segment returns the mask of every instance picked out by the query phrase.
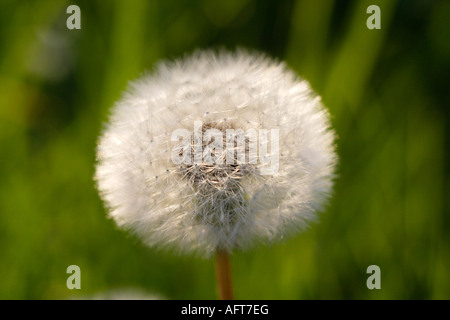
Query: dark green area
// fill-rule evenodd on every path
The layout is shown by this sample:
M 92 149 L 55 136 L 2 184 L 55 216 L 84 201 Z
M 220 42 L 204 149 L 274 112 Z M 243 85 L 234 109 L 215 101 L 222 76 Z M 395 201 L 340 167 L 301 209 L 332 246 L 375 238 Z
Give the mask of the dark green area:
M 0 299 L 61 299 L 90 296 L 106 291 L 132 287 L 172 299 L 212 299 L 216 298 L 213 261 L 190 257 L 182 257 L 146 248 L 136 239 L 117 229 L 114 223 L 107 218 L 93 182 L 96 141 L 110 108 L 126 87 L 128 81 L 151 69 L 159 59 L 174 58 L 199 48 L 242 46 L 260 50 L 283 60 L 309 81 L 328 106 L 338 135 L 339 175 L 331 203 L 307 232 L 281 243 L 234 255 L 232 259 L 236 297 L 242 299 L 450 299 L 449 134 L 446 113 L 449 106 L 450 44 L 450 5 L 449 1 L 403 0 L 366 1 L 258 1 L 254 0 L 152 1 L 0 1 Z M 68 30 L 66 7 L 75 3 L 81 8 L 82 30 Z M 381 8 L 381 30 L 368 30 L 366 8 L 373 3 Z M 368 290 L 366 269 L 370 264 L 381 267 L 381 290 Z M 81 290 L 68 290 L 66 268 L 74 264 L 81 267 Z

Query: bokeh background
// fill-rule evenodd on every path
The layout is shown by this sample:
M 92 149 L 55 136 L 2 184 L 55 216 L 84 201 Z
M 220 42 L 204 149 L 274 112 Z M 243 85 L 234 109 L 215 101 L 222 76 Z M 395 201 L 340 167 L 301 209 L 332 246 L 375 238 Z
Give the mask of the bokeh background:
M 286 241 L 232 256 L 235 296 L 240 299 L 450 299 L 449 130 L 446 118 L 449 105 L 450 45 L 450 1 L 425 0 L 345 1 L 192 0 L 62 1 L 22 1 L 0 0 L 0 299 L 64 299 L 90 297 L 127 288 L 170 299 L 216 299 L 213 261 L 192 257 L 180 257 L 144 247 L 137 239 L 121 231 L 108 219 L 93 182 L 96 141 L 113 103 L 120 97 L 128 82 L 153 67 L 158 60 L 175 58 L 197 48 L 223 47 L 231 49 L 240 46 L 260 50 L 285 61 L 312 84 L 330 110 L 333 125 L 338 134 L 339 173 L 332 202 L 308 231 Z M 381 30 L 368 30 L 366 8 L 373 3 L 381 8 Z M 81 8 L 81 30 L 68 30 L 66 9 L 72 3 Z M 66 268 L 75 264 L 81 267 L 81 290 L 68 290 Z M 368 290 L 366 267 L 374 264 L 381 268 L 381 290 Z

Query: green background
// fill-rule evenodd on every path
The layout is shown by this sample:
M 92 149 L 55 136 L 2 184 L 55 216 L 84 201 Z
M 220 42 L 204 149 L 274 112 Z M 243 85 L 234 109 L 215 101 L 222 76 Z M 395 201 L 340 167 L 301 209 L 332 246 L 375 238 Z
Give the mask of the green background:
M 131 288 L 169 299 L 216 299 L 213 261 L 187 256 L 181 257 L 147 248 L 135 238 L 121 231 L 108 219 L 93 182 L 96 141 L 113 103 L 120 97 L 128 82 L 153 67 L 159 59 L 172 59 L 198 48 L 223 47 L 231 49 L 241 46 L 260 50 L 285 61 L 309 82 L 322 97 L 330 111 L 333 125 L 338 134 L 339 174 L 330 204 L 308 231 L 286 241 L 232 256 L 235 297 L 241 299 L 450 299 L 449 148 L 449 128 L 445 118 L 449 102 L 450 48 L 450 2 L 421 0 L 349 1 L 258 1 L 254 0 L 152 1 L 22 1 L 0 0 L 0 299 L 55 299 L 88 298 L 102 293 Z M 381 8 L 381 30 L 368 30 L 366 8 L 373 3 Z M 66 9 L 72 3 L 81 8 L 81 30 L 68 30 Z M 81 267 L 81 290 L 68 290 L 66 269 L 70 264 Z M 381 269 L 381 290 L 369 290 L 366 286 L 368 265 L 378 265 Z

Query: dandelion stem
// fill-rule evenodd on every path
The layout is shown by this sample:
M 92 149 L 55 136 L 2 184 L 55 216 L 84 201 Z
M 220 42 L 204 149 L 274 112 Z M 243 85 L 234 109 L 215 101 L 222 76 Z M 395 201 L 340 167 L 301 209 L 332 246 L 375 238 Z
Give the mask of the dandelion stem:
M 231 278 L 231 272 L 228 253 L 226 251 L 218 249 L 216 252 L 215 262 L 216 274 L 217 287 L 220 300 L 233 300 L 233 294 Z

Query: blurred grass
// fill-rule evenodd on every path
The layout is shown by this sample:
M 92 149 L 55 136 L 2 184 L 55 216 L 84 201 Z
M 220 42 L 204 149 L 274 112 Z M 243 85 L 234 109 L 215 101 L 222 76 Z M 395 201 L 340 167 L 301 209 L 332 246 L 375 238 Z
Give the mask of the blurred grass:
M 282 59 L 306 78 L 323 98 L 331 113 L 333 125 L 338 133 L 339 173 L 334 196 L 327 210 L 309 231 L 282 243 L 234 255 L 232 260 L 237 299 L 450 299 L 450 246 L 448 142 L 449 133 L 446 121 L 450 60 L 450 4 L 445 1 L 331 1 L 220 1 L 76 1 L 81 8 L 82 30 L 67 30 L 65 10 L 71 1 L 23 2 L 1 0 L 0 5 L 0 243 L 0 299 L 62 299 L 78 296 L 87 296 L 124 287 L 136 287 L 173 299 L 212 299 L 216 297 L 212 261 L 189 257 L 179 257 L 146 248 L 136 239 L 120 231 L 107 219 L 93 182 L 96 140 L 112 104 L 121 94 L 128 82 L 151 68 L 160 58 L 173 58 L 198 48 L 243 46 L 258 49 Z M 66 289 L 66 267 L 73 264 L 81 267 L 82 289 L 76 292 Z M 375 3 L 381 7 L 382 30 L 367 30 L 366 7 Z M 368 290 L 366 268 L 373 263 L 381 267 L 381 290 Z

